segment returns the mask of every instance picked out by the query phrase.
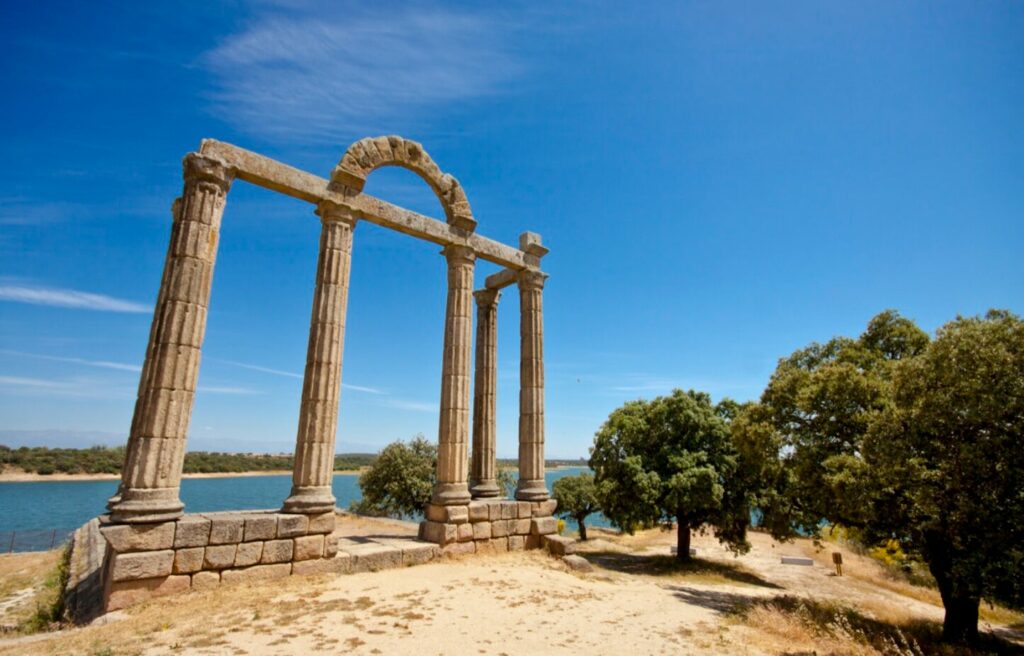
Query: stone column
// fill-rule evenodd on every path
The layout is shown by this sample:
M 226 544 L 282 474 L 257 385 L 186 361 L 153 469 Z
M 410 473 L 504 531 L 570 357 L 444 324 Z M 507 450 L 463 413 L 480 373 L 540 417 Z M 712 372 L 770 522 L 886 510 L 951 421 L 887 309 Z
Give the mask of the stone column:
M 181 516 L 184 506 L 178 497 L 187 436 L 200 366 L 200 350 L 204 336 L 212 277 L 225 201 L 234 174 L 223 162 L 193 152 L 184 159 L 184 189 L 182 197 L 175 202 L 172 232 L 143 368 L 118 494 L 110 500 L 111 519 L 115 522 L 141 523 L 171 520 Z
M 470 355 L 472 335 L 472 317 L 471 312 L 475 253 L 470 247 L 449 245 L 443 251 L 448 263 L 448 293 L 447 297 L 439 426 L 437 480 L 431 502 L 437 505 L 466 505 L 471 498 L 468 488 L 467 445 L 469 433 L 470 371 Z
M 496 388 L 497 378 L 496 339 L 497 305 L 501 292 L 497 289 L 484 289 L 473 293 L 477 304 L 472 448 L 471 491 L 473 498 L 482 498 L 504 496 L 497 483 L 496 458 Z
M 323 221 L 306 364 L 299 419 L 291 495 L 283 503 L 283 512 L 292 513 L 316 514 L 334 511 L 336 500 L 332 492 L 335 446 L 340 394 L 344 338 L 353 231 L 357 219 L 349 210 L 323 201 L 317 211 Z
M 528 270 L 521 273 L 518 282 L 520 293 L 521 317 L 519 450 L 519 477 L 516 494 L 517 500 L 530 501 L 542 501 L 550 498 L 545 482 L 544 428 L 543 314 L 542 307 L 542 291 L 547 274 Z

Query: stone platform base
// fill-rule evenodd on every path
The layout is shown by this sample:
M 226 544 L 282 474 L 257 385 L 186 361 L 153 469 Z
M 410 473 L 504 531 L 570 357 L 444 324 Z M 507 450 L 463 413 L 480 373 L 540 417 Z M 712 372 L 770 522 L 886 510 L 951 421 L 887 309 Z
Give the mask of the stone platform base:
M 440 546 L 442 553 L 449 554 L 484 552 L 499 552 L 541 548 L 544 544 L 543 537 L 557 533 L 557 520 L 552 516 L 557 506 L 554 499 L 538 502 L 532 502 L 503 499 L 477 499 L 464 506 L 443 506 L 431 504 L 426 505 L 426 520 L 420 524 L 419 538 Z

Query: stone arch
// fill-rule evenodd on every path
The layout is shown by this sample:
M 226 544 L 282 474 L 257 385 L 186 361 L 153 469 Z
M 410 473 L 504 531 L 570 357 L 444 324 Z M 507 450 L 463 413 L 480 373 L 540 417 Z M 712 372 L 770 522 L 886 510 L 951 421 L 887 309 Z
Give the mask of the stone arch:
M 341 185 L 358 193 L 362 191 L 369 173 L 382 166 L 400 166 L 417 174 L 434 190 L 445 212 L 448 224 L 472 233 L 476 226 L 466 194 L 456 178 L 442 171 L 432 159 L 420 143 L 394 135 L 364 138 L 351 144 L 331 174 L 331 185 Z

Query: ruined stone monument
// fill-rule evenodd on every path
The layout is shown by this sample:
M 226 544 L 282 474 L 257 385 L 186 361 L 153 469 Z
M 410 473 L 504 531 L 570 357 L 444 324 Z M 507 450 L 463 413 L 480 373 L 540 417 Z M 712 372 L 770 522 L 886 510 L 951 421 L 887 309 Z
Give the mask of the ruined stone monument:
M 91 587 L 102 590 L 103 610 L 120 608 L 150 596 L 238 580 L 314 572 L 345 572 L 356 568 L 360 553 L 340 553 L 332 534 L 336 519 L 332 482 L 353 232 L 361 220 L 442 245 L 448 284 L 441 384 L 437 483 L 419 532 L 427 550 L 405 547 L 397 562 L 410 564 L 438 554 L 539 548 L 555 530 L 554 506 L 544 482 L 544 394 L 542 292 L 547 276 L 539 267 L 546 250 L 538 234 L 523 232 L 517 249 L 480 236 L 467 197 L 456 178 L 441 171 L 419 143 L 394 136 L 361 139 L 350 146 L 327 180 L 232 145 L 208 139 L 184 158 L 184 191 L 172 206 L 173 226 L 141 377 L 120 486 L 108 503 L 109 513 L 88 524 L 103 540 L 76 536 L 75 545 L 93 543 L 104 555 L 92 574 Z M 220 225 L 229 189 L 238 179 L 315 204 L 322 226 L 311 322 L 297 433 L 292 490 L 279 511 L 186 515 L 179 494 L 188 430 L 197 381 Z M 519 454 L 520 477 L 514 500 L 502 499 L 496 480 L 496 324 L 500 289 L 515 284 L 519 288 L 521 311 Z M 383 166 L 401 166 L 419 175 L 439 197 L 447 221 L 426 217 L 362 193 L 368 174 Z M 474 266 L 478 257 L 505 267 L 474 292 Z M 477 311 L 474 385 L 470 381 L 474 300 Z M 471 388 L 473 459 L 469 466 Z

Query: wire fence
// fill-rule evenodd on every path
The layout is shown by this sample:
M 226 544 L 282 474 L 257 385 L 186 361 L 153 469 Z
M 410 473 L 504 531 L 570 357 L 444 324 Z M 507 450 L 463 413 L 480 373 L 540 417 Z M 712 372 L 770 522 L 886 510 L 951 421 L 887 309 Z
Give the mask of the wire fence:
M 5 531 L 0 531 L 0 553 L 8 553 L 34 551 L 44 551 L 56 548 L 66 543 L 72 536 L 76 529 L 61 528 L 48 529 Z

